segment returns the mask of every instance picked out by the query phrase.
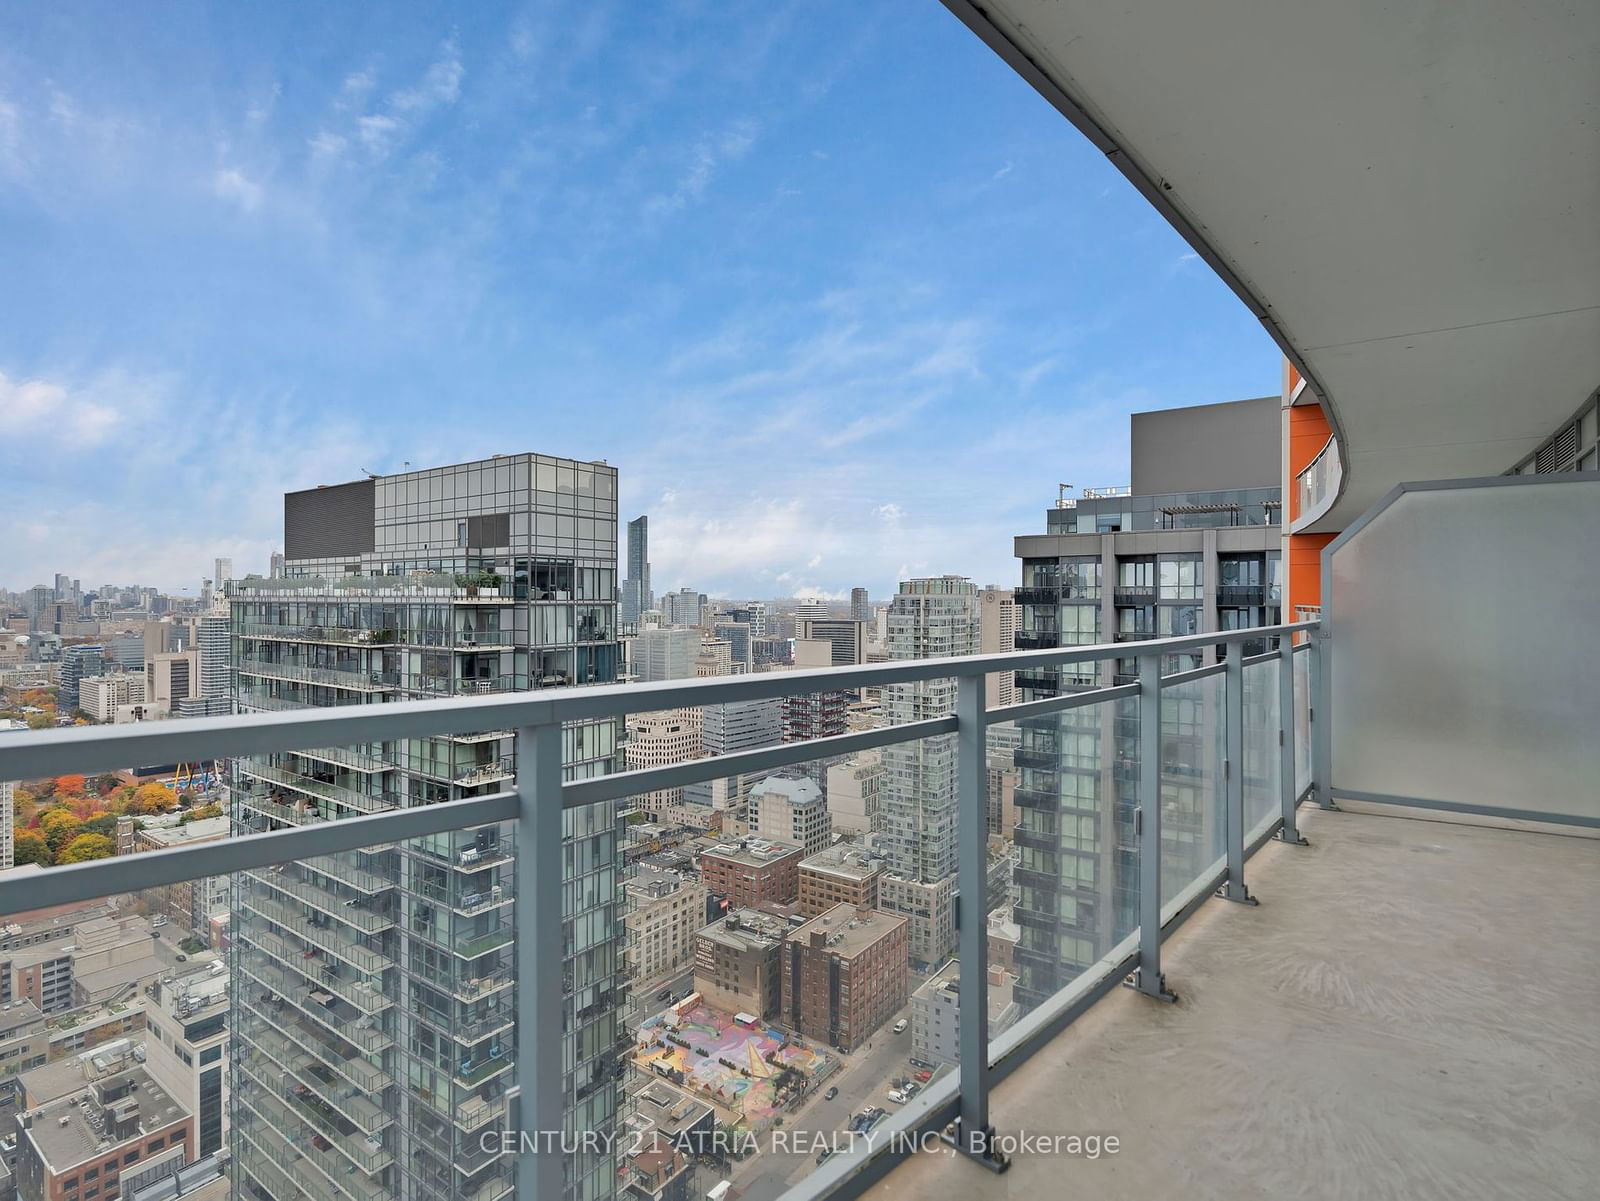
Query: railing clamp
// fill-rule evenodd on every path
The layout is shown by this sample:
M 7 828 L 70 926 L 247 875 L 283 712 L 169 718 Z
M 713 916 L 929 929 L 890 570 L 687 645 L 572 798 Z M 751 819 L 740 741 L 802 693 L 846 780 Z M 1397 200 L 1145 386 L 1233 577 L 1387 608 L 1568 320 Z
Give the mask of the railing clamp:
M 1001 1174 L 1007 1171 L 1011 1165 L 1011 1159 L 995 1147 L 995 1128 L 991 1125 L 965 1132 L 962 1128 L 961 1119 L 957 1116 L 940 1134 L 941 1141 L 993 1173 Z

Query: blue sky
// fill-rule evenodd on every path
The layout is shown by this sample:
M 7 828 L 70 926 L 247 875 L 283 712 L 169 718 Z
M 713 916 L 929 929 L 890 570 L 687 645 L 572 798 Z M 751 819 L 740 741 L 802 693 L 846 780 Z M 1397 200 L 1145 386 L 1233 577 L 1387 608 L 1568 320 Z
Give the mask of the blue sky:
M 1280 359 L 1258 324 L 1099 155 L 933 0 L 882 3 L 7 6 L 0 18 L 0 458 L 9 499 L 0 522 L 0 587 L 25 588 L 63 570 L 81 579 L 195 587 L 216 554 L 258 571 L 280 539 L 282 491 L 401 468 L 526 449 L 610 461 L 621 470 L 623 518 L 650 513 L 656 586 L 762 597 L 868 588 L 882 597 L 906 574 L 961 572 L 983 583 L 1015 580 L 1010 537 L 1040 528 L 1058 480 L 1085 486 L 1125 482 L 1129 412 L 1277 392 Z

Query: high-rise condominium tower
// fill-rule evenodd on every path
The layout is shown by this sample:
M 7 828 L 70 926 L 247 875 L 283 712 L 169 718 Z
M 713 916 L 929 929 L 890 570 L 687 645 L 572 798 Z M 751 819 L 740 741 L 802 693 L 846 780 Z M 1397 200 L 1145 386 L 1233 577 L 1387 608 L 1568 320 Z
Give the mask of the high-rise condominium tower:
M 910 955 L 916 962 L 935 963 L 953 947 L 955 937 L 953 904 L 957 856 L 957 740 L 955 735 L 941 735 L 883 748 L 884 777 L 880 800 L 889 873 L 880 888 L 880 904 L 910 917 Z M 977 588 L 964 577 L 946 576 L 903 581 L 888 613 L 888 651 L 891 659 L 915 659 L 975 654 L 980 647 L 980 614 Z M 883 690 L 884 717 L 890 725 L 940 716 L 954 712 L 956 680 L 942 679 L 887 686 Z
M 237 995 L 232 1135 L 238 1197 L 346 1201 L 492 1201 L 513 1192 L 515 1156 L 495 1156 L 483 1135 L 509 1126 L 505 1093 L 515 1077 L 514 824 L 505 822 L 242 874 L 236 883 L 232 929 Z M 256 711 L 523 690 L 612 681 L 616 675 L 616 470 L 603 465 L 523 453 L 286 495 L 284 579 L 236 581 L 232 602 L 233 682 L 239 707 Z M 502 729 L 238 760 L 232 810 L 240 833 L 448 800 L 507 789 L 514 775 L 512 736 Z M 569 946 L 559 970 L 565 982 L 568 1130 L 608 1134 L 616 1127 L 617 1087 L 612 1068 L 620 1009 L 621 894 L 615 805 L 569 810 L 565 818 Z M 603 774 L 618 767 L 617 723 L 606 720 L 567 729 L 567 776 Z M 614 1155 L 604 1139 L 568 1158 L 567 1196 L 588 1200 L 613 1197 L 618 1183 Z
M 1277 623 L 1281 609 L 1281 489 L 1276 478 L 1280 413 L 1276 397 L 1134 415 L 1132 426 L 1132 487 L 1094 490 L 1047 510 L 1045 531 L 1014 539 L 1022 575 L 1015 642 L 1023 650 L 1127 642 L 1128 657 L 1096 664 L 1033 668 L 1015 673 L 1019 701 L 1036 700 L 1136 678 L 1139 641 Z M 1138 795 L 1138 700 L 1127 698 L 1019 721 L 1016 841 L 1020 852 L 1015 917 L 1024 934 L 1015 951 L 1017 999 L 1025 1010 L 1041 1004 L 1095 963 L 1137 924 L 1138 888 L 1134 816 Z M 1214 807 L 1204 801 L 1206 788 L 1219 774 L 1219 684 L 1214 680 L 1162 691 L 1164 862 L 1179 880 L 1206 865 L 1216 835 Z M 1202 666 L 1214 651 L 1166 656 L 1163 672 Z M 1252 748 L 1242 768 L 1247 783 L 1261 775 L 1264 745 Z M 1250 695 L 1246 724 L 1262 723 L 1250 708 L 1266 701 Z M 1212 453 L 1197 458 L 1190 449 L 1204 443 Z M 1246 643 L 1247 655 L 1268 649 Z
M 648 516 L 642 515 L 627 523 L 627 545 L 626 576 L 622 583 L 620 617 L 623 622 L 631 625 L 638 622 L 642 613 L 654 607 L 654 598 L 651 586 L 648 544 Z
M 872 614 L 870 601 L 867 588 L 862 587 L 855 587 L 851 589 L 850 604 L 850 618 L 857 621 L 866 622 L 871 620 Z

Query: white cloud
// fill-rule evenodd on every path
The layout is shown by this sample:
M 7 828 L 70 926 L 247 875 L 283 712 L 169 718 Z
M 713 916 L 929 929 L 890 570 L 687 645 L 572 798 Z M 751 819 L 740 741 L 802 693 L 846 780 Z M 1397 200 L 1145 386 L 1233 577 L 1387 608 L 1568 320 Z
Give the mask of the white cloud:
M 348 144 L 347 138 L 323 129 L 308 141 L 308 146 L 313 158 L 325 160 L 337 159 L 342 155 Z
M 246 213 L 253 212 L 264 198 L 261 185 L 251 180 L 237 167 L 219 168 L 212 177 L 212 190 L 217 197 L 234 202 Z
M 441 105 L 452 104 L 459 98 L 464 70 L 457 47 L 453 41 L 445 44 L 440 57 L 428 68 L 419 84 L 414 88 L 395 93 L 391 100 L 391 106 L 398 111 L 424 111 Z
M 381 155 L 387 152 L 400 126 L 400 122 L 394 117 L 381 114 L 359 117 L 357 124 L 358 135 L 363 144 L 375 154 Z
M 717 172 L 724 164 L 739 160 L 747 154 L 759 137 L 760 123 L 750 118 L 741 118 L 719 132 L 702 135 L 694 144 L 689 153 L 687 166 L 672 189 L 651 197 L 645 204 L 646 213 L 653 215 L 664 215 L 680 211 L 703 198 Z
M 139 408 L 139 398 L 123 391 L 128 382 L 114 373 L 101 376 L 80 388 L 55 380 L 37 378 L 15 381 L 0 371 L 0 412 L 6 415 L 8 429 L 25 433 L 31 446 L 97 446 L 105 442 L 119 425 L 122 407 Z

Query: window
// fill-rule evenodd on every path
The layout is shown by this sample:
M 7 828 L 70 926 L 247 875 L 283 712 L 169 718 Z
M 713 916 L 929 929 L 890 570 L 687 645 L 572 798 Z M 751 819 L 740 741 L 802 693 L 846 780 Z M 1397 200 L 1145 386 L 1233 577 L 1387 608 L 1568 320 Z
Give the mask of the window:
M 1163 559 L 1159 565 L 1159 598 L 1165 600 L 1200 600 L 1203 593 L 1203 573 L 1201 561 L 1197 558 Z

